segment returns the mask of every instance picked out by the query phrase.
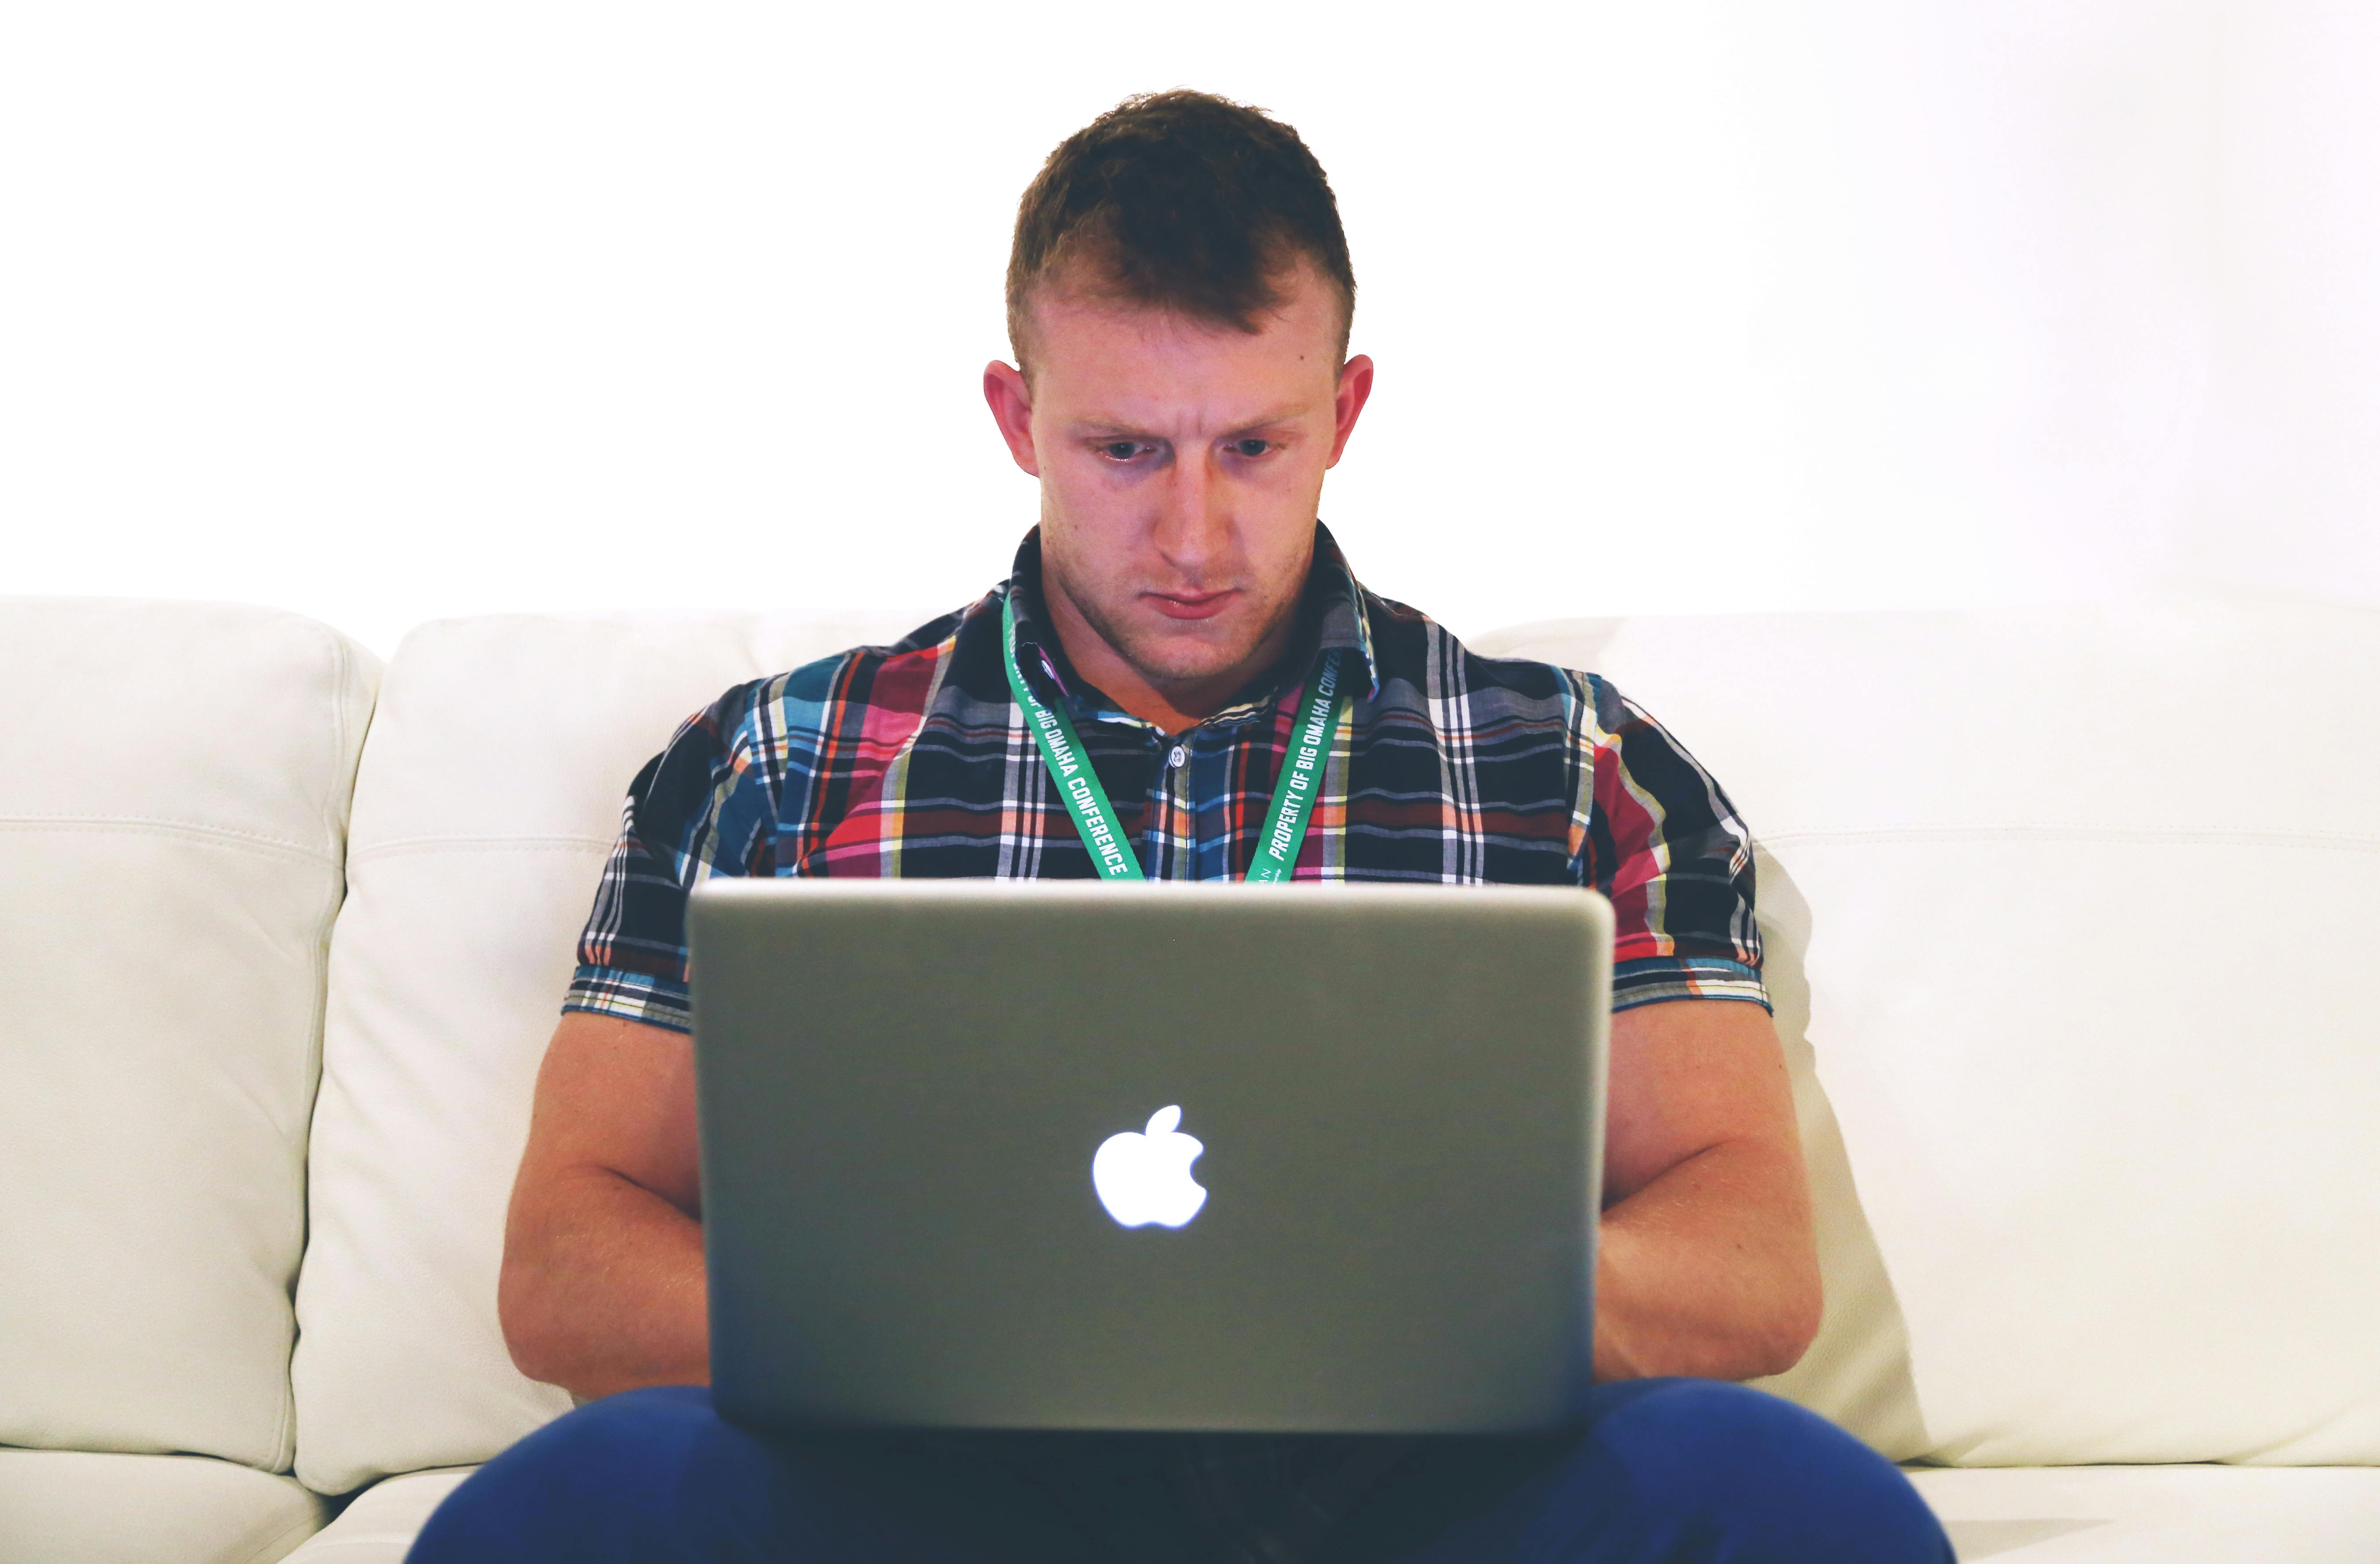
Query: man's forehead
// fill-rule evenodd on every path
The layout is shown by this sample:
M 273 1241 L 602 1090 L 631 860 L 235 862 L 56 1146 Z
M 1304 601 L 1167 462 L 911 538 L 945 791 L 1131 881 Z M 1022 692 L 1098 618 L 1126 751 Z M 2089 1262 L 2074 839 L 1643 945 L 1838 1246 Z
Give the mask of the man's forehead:
M 1216 432 L 1258 430 L 1290 424 L 1302 418 L 1318 417 L 1328 409 L 1328 399 L 1319 396 L 1276 404 L 1199 402 L 1154 396 L 1064 406 L 1055 410 L 1068 429 L 1087 434 L 1137 434 L 1161 432 L 1180 428 Z
M 1193 403 L 1209 418 L 1245 424 L 1296 415 L 1316 400 L 1328 401 L 1336 385 L 1338 324 L 1335 302 L 1327 285 L 1285 291 L 1282 307 L 1258 319 L 1257 331 L 1080 288 L 1038 290 L 1032 305 L 1032 339 L 1026 347 L 1038 397 L 1062 406 L 1063 416 L 1087 421 L 1142 422 L 1159 414 L 1177 416 Z

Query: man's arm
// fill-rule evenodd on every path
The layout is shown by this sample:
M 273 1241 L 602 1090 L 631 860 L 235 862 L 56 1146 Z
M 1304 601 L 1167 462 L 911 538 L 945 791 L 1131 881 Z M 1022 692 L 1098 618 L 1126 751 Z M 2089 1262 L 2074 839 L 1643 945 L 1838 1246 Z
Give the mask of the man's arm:
M 1598 1260 L 1594 1372 L 1607 1380 L 1672 1373 L 1740 1379 L 1780 1371 L 1797 1361 L 1816 1328 L 1820 1300 L 1806 1182 L 1781 1053 L 1766 1013 L 1746 1002 L 1706 1000 L 1645 1004 L 1613 1018 L 1604 1212 Z M 524 1373 L 589 1398 L 643 1385 L 708 1382 L 708 1341 L 690 1044 L 667 1029 L 573 1012 L 558 1026 L 539 1077 L 531 1130 L 509 1214 L 498 1304 L 508 1346 Z
M 553 1035 L 538 1077 L 529 1137 L 511 1199 L 499 1290 L 499 1314 L 507 1345 L 521 1372 L 589 1399 L 647 1385 L 709 1382 L 707 1297 L 700 1217 L 693 1059 L 689 1038 L 664 1028 L 584 1012 L 568 1012 Z
M 1782 1051 L 1768 1016 L 1758 1005 L 1736 1000 L 1694 1000 L 1645 1004 L 1617 1012 L 1612 1018 L 1603 1215 L 1597 1273 L 1594 1372 L 1599 1381 L 1682 1374 L 1735 1381 L 1781 1372 L 1798 1361 L 1817 1331 L 1822 1302 L 1807 1181 Z

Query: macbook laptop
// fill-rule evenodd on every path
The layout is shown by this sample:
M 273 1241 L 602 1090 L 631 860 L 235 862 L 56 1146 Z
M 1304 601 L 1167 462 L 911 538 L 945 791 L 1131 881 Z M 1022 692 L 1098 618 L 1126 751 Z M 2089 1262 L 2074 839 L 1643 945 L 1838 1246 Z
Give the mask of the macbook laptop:
M 1612 918 L 1602 898 L 1573 889 L 922 880 L 712 879 L 693 893 L 690 930 L 714 1388 L 725 1416 L 773 1427 L 1505 1434 L 1555 1428 L 1574 1418 L 1588 1387 Z

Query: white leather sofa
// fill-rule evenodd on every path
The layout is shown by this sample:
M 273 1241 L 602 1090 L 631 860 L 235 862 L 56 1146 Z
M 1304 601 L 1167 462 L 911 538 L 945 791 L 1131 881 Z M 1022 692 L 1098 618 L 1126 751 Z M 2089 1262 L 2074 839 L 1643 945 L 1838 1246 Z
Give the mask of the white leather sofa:
M 2300 604 L 2192 600 L 2107 609 L 1560 623 L 1479 637 L 1480 646 L 1598 669 L 1659 713 L 1719 774 L 1763 843 L 1761 915 L 1820 1200 L 1829 1308 L 1819 1344 L 1777 1385 L 1912 1467 L 1969 1559 L 2192 1564 L 2380 1560 L 2380 613 Z M 0 1559 L 54 1564 L 395 1564 L 425 1515 L 466 1472 L 568 1405 L 509 1365 L 494 1314 L 501 1216 L 539 1060 L 626 781 L 682 717 L 733 682 L 905 625 L 748 617 L 472 619 L 418 629 L 385 668 L 331 629 L 274 612 L 202 604 L 0 599 Z

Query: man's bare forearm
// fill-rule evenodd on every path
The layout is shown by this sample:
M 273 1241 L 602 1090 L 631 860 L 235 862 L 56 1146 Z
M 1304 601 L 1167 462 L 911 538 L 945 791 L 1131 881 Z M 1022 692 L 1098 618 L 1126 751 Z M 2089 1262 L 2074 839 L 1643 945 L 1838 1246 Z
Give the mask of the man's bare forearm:
M 707 1289 L 700 1224 L 667 1200 L 616 1173 L 589 1166 L 555 1179 L 529 1211 L 516 1203 L 499 1301 L 505 1338 L 522 1372 L 587 1400 L 650 1385 L 709 1383 Z
M 1821 1297 L 1800 1162 L 1791 1152 L 1752 1142 L 1718 1144 L 1678 1165 L 1605 1213 L 1599 1235 L 1593 1369 L 1598 1381 L 1682 1374 L 1735 1381 L 1781 1372 L 1799 1360 L 1817 1328 Z

